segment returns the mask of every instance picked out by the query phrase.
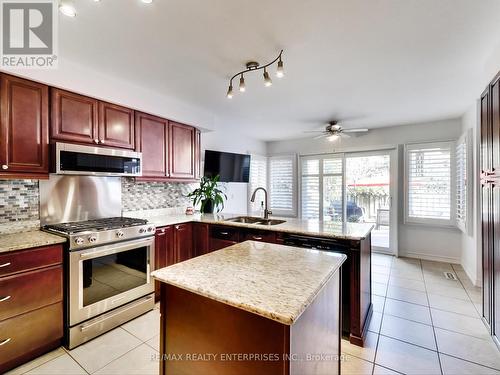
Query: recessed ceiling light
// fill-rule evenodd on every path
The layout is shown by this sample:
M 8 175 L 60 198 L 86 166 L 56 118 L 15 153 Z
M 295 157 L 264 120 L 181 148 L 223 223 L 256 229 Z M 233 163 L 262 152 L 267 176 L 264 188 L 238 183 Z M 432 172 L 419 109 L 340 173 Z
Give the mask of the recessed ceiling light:
M 69 17 L 75 17 L 77 13 L 76 14 L 76 10 L 74 6 L 71 2 L 67 1 L 61 1 L 59 5 L 59 9 L 61 13 Z
M 152 0 L 141 0 L 141 1 L 146 4 L 150 4 L 154 1 Z

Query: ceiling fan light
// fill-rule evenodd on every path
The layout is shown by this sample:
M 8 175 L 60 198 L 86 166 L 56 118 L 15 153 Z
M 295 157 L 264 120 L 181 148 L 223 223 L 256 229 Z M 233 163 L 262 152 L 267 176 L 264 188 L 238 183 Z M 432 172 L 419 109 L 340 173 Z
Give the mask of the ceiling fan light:
M 341 137 L 337 134 L 333 134 L 327 137 L 328 141 L 333 142 L 340 138 Z
M 150 4 L 154 1 L 152 0 L 141 0 L 141 1 L 146 4 Z
M 66 1 L 61 1 L 59 4 L 59 11 L 64 15 L 70 17 L 76 17 L 76 10 L 72 2 Z
M 280 57 L 280 60 L 278 61 L 277 72 L 276 70 L 276 75 L 278 78 L 282 78 L 284 75 L 283 61 L 282 61 Z
M 228 99 L 232 99 L 233 95 L 233 89 L 232 85 L 229 85 L 228 92 L 227 90 L 227 95 L 226 95 Z
M 244 92 L 246 91 L 246 87 L 245 82 L 243 75 L 241 75 L 240 80 L 239 86 L 239 90 L 240 92 Z
M 265 68 L 264 70 L 264 75 L 263 73 L 264 80 L 264 84 L 267 88 L 268 87 L 272 85 L 272 81 L 269 75 L 269 74 Z

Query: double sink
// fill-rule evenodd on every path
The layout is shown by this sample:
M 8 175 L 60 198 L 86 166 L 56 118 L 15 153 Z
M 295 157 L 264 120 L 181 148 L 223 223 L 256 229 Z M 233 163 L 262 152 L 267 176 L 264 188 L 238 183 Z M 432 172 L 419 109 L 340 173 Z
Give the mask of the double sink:
M 287 222 L 284 220 L 270 219 L 266 219 L 258 217 L 242 216 L 241 216 L 233 218 L 224 220 L 224 221 L 231 222 L 248 224 L 252 224 L 268 226 L 276 225 L 281 224 Z

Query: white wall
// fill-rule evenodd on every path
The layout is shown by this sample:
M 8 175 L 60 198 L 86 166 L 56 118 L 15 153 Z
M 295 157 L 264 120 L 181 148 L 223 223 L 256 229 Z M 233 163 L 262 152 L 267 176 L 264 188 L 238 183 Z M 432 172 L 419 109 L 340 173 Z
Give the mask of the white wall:
M 309 138 L 283 141 L 269 142 L 267 146 L 268 155 L 274 154 L 287 153 L 309 154 L 326 153 L 381 148 L 385 146 L 399 146 L 398 206 L 399 210 L 398 236 L 399 244 L 399 254 L 403 256 L 418 257 L 424 259 L 429 259 L 456 263 L 460 263 L 462 247 L 462 236 L 460 230 L 453 228 L 444 228 L 421 225 L 405 225 L 403 212 L 404 206 L 404 174 L 403 151 L 401 145 L 408 143 L 425 142 L 458 139 L 462 132 L 462 128 L 460 119 L 447 120 L 425 123 L 384 128 L 371 130 L 368 134 L 343 140 L 340 144 Z
M 265 142 L 241 136 L 237 131 L 231 132 L 232 131 L 218 131 L 202 133 L 202 153 L 204 156 L 204 150 L 214 150 L 227 152 L 266 155 L 266 146 Z M 248 183 L 225 183 L 226 192 L 228 199 L 225 205 L 224 212 L 228 213 L 247 214 L 248 208 Z

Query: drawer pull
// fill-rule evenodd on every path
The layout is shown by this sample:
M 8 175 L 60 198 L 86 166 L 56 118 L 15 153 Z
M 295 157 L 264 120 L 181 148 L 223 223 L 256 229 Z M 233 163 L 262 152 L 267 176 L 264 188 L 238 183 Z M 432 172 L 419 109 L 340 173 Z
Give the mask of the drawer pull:
M 2 346 L 6 344 L 11 341 L 11 338 L 7 338 L 7 339 L 0 341 L 0 346 Z
M 229 234 L 228 232 L 220 232 L 220 234 L 225 236 Z
M 0 302 L 3 302 L 8 300 L 12 297 L 9 295 L 8 296 L 0 297 Z
M 253 236 L 253 239 L 256 240 L 261 240 L 264 238 L 257 236 Z
M 0 268 L 8 267 L 7 266 L 11 265 L 11 262 L 7 262 L 7 263 L 2 264 L 1 263 Z

